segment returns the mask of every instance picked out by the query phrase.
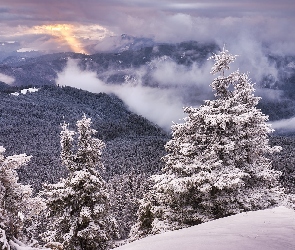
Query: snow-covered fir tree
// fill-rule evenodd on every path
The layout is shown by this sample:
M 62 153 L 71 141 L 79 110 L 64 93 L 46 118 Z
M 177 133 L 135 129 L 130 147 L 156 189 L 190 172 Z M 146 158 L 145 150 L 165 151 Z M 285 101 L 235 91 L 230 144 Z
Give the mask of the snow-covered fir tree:
M 113 176 L 108 182 L 110 193 L 111 201 L 112 201 L 111 205 L 112 213 L 115 217 L 117 221 L 119 227 L 120 239 L 127 239 L 130 229 L 133 225 L 137 217 L 136 213 L 139 205 L 139 201 L 148 190 L 149 185 L 149 181 L 146 175 L 134 172 Z
M 168 153 L 164 158 L 165 164 L 162 174 L 153 176 L 154 184 L 152 191 L 142 200 L 138 213 L 138 219 L 131 231 L 131 238 L 136 239 L 148 234 L 154 234 L 169 230 L 182 228 L 246 211 L 264 209 L 275 205 L 280 201 L 284 190 L 280 187 L 278 179 L 281 173 L 271 169 L 271 162 L 267 157 L 267 155 L 280 150 L 280 147 L 270 147 L 268 137 L 272 129 L 266 122 L 268 118 L 256 106 L 260 98 L 253 95 L 254 87 L 247 74 L 242 73 L 238 70 L 226 75 L 229 65 L 237 58 L 224 48 L 221 52 L 209 58 L 215 61 L 211 74 L 220 74 L 210 85 L 215 92 L 216 100 L 207 100 L 200 108 L 189 107 L 183 108 L 187 116 L 183 123 L 172 125 L 172 138 L 165 146 Z
M 103 170 L 103 165 L 101 161 L 102 150 L 105 145 L 102 141 L 92 137 L 97 132 L 91 126 L 91 119 L 84 116 L 77 122 L 78 140 L 77 145 L 74 145 L 74 132 L 69 130 L 67 124 L 62 124 L 61 139 L 61 155 L 62 163 L 69 169 L 69 176 L 65 179 L 61 179 L 60 183 L 47 185 L 46 189 L 43 193 L 47 199 L 48 213 L 51 222 L 49 231 L 44 234 L 44 239 L 48 242 L 48 246 L 54 246 L 69 250 L 92 250 L 107 249 L 112 246 L 112 240 L 117 237 L 117 225 L 115 219 L 111 216 L 110 211 L 109 195 L 107 191 L 106 184 L 97 169 Z
M 44 207 L 44 203 L 38 198 L 32 198 L 32 190 L 30 186 L 19 183 L 18 175 L 16 170 L 21 166 L 29 162 L 31 157 L 25 154 L 15 155 L 6 157 L 2 154 L 6 151 L 4 147 L 0 146 L 0 249 L 10 249 L 10 242 L 15 239 L 25 240 L 24 230 L 23 226 L 25 220 L 28 220 L 39 213 Z

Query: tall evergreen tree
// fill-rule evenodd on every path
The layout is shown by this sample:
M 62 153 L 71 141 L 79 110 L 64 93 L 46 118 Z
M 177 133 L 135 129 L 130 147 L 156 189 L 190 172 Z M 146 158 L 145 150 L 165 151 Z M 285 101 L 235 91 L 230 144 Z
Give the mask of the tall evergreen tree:
M 61 246 L 64 249 L 75 250 L 79 249 L 87 250 L 108 249 L 112 244 L 113 238 L 117 237 L 117 229 L 116 222 L 110 214 L 109 196 L 107 191 L 105 182 L 96 168 L 102 169 L 101 155 L 104 144 L 101 140 L 93 138 L 93 134 L 97 132 L 91 128 L 91 119 L 84 116 L 77 122 L 78 138 L 77 145 L 73 145 L 75 132 L 69 130 L 66 124 L 62 124 L 61 139 L 61 155 L 62 163 L 69 169 L 69 176 L 56 184 L 47 185 L 44 193 L 47 198 L 47 205 L 52 223 L 48 232 L 44 235 L 45 240 L 51 245 Z M 76 153 L 72 152 L 76 149 Z
M 23 185 L 18 182 L 18 175 L 16 170 L 21 166 L 29 162 L 31 157 L 25 154 L 15 155 L 6 157 L 2 154 L 6 151 L 4 147 L 0 146 L 0 249 L 10 249 L 9 241 L 13 240 L 15 238 L 22 240 L 24 240 L 24 234 L 23 227 L 24 221 L 39 213 L 44 207 L 44 203 L 38 198 L 32 198 L 32 188 L 27 185 Z
M 280 173 L 271 169 L 271 162 L 267 157 L 267 155 L 279 150 L 281 147 L 271 147 L 268 142 L 268 134 L 273 131 L 266 122 L 268 118 L 256 106 L 260 98 L 253 95 L 254 87 L 247 74 L 241 73 L 237 70 L 226 76 L 225 73 L 229 66 L 236 58 L 224 48 L 221 52 L 209 58 L 215 61 L 211 74 L 220 74 L 210 85 L 215 92 L 216 100 L 206 100 L 204 105 L 198 108 L 187 107 L 183 110 L 187 115 L 183 123 L 172 125 L 172 138 L 166 145 L 167 154 L 164 158 L 165 166 L 161 175 L 153 176 L 154 184 L 152 191 L 143 199 L 138 214 L 138 220 L 131 232 L 131 237 L 138 238 L 148 234 L 181 228 L 246 211 L 268 208 L 278 203 L 283 193 L 278 181 Z

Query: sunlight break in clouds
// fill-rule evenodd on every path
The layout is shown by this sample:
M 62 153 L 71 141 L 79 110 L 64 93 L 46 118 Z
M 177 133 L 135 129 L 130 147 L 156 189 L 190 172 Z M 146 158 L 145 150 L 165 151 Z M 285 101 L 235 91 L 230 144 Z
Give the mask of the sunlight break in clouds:
M 74 52 L 87 54 L 79 40 L 74 36 L 74 32 L 73 32 L 75 28 L 73 25 L 65 24 L 57 24 L 53 25 L 50 25 L 34 26 L 32 30 L 34 33 L 39 34 L 49 34 L 53 36 L 57 37 L 61 40 L 65 40 L 68 44 L 72 50 Z
M 113 35 L 112 33 L 104 27 L 97 25 L 84 25 L 62 24 L 52 24 L 48 25 L 35 26 L 25 32 L 32 34 L 41 34 L 48 35 L 52 37 L 57 38 L 57 46 L 62 46 L 65 42 L 73 52 L 80 53 L 88 54 L 88 52 L 85 48 L 89 42 L 97 41 L 101 40 L 107 36 Z

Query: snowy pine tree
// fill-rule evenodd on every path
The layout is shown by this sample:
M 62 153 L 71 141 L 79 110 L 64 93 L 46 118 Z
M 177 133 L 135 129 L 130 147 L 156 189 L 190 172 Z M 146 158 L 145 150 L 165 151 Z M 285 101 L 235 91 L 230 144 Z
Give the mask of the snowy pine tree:
M 247 211 L 267 208 L 277 204 L 283 193 L 278 181 L 281 172 L 272 170 L 270 161 L 266 156 L 281 149 L 279 147 L 269 147 L 268 136 L 272 130 L 266 122 L 268 118 L 256 106 L 260 98 L 253 95 L 254 87 L 247 75 L 236 71 L 226 76 L 225 71 L 229 69 L 229 64 L 237 58 L 224 49 L 211 57 L 215 62 L 211 74 L 220 74 L 210 85 L 215 92 L 216 100 L 206 101 L 200 108 L 187 107 L 183 110 L 187 115 L 183 123 L 172 125 L 172 138 L 166 145 L 167 155 L 163 158 L 166 164 L 161 175 L 153 176 L 154 183 L 153 190 L 142 201 L 138 214 L 138 220 L 131 232 L 131 237 L 136 239 L 148 234 L 153 234 L 165 231 L 186 227 L 219 218 Z
M 38 198 L 32 198 L 32 190 L 30 186 L 22 184 L 18 182 L 18 176 L 16 169 L 30 161 L 31 156 L 23 154 L 4 157 L 5 148 L 0 145 L 0 245 L 1 249 L 10 249 L 9 242 L 15 238 L 22 240 L 24 240 L 24 236 L 23 227 L 24 221 L 39 213 L 44 207 L 44 203 Z
M 93 138 L 93 134 L 97 131 L 91 128 L 91 119 L 84 116 L 77 122 L 78 138 L 76 153 L 72 152 L 75 148 L 73 137 L 75 133 L 69 130 L 67 125 L 63 123 L 61 135 L 61 155 L 62 163 L 69 169 L 69 176 L 56 184 L 47 185 L 44 193 L 47 199 L 47 204 L 50 218 L 52 222 L 50 229 L 45 235 L 44 239 L 51 245 L 58 246 L 68 250 L 75 249 L 91 250 L 108 249 L 112 244 L 112 240 L 117 237 L 117 227 L 116 222 L 110 214 L 109 196 L 106 188 L 106 184 L 99 173 L 95 168 L 103 168 L 101 161 L 101 155 L 104 144 L 101 140 Z
M 119 226 L 121 239 L 127 239 L 130 229 L 133 225 L 137 217 L 136 213 L 139 205 L 139 201 L 148 190 L 149 183 L 145 175 L 134 172 L 114 176 L 108 182 L 109 189 L 112 202 L 111 206 L 112 212 L 116 219 Z

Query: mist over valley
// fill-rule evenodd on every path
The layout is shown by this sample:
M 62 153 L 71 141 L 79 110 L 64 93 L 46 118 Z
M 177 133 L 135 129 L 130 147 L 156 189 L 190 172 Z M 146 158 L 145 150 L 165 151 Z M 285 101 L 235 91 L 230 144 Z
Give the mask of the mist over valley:
M 2 59 L 0 70 L 0 81 L 13 86 L 38 86 L 49 85 L 70 86 L 96 93 L 114 94 L 124 101 L 130 110 L 146 118 L 168 131 L 173 122 L 179 122 L 183 117 L 183 106 L 197 106 L 202 105 L 204 100 L 215 98 L 209 85 L 214 77 L 210 74 L 211 62 L 206 59 L 221 49 L 219 45 L 212 43 L 203 43 L 192 41 L 173 44 L 157 43 L 147 39 L 140 39 L 136 42 L 135 38 L 122 35 L 116 47 L 110 52 L 102 52 L 91 55 L 82 54 L 70 52 L 28 57 L 19 52 L 12 56 Z M 289 55 L 283 56 L 275 54 L 266 54 L 261 47 L 256 52 L 242 51 L 231 71 L 238 69 L 248 71 L 256 90 L 256 95 L 262 97 L 259 106 L 269 117 L 271 122 L 275 121 L 274 128 L 281 133 L 291 133 L 295 130 L 292 120 L 295 115 L 294 97 L 295 93 L 294 81 L 295 77 L 295 57 Z

